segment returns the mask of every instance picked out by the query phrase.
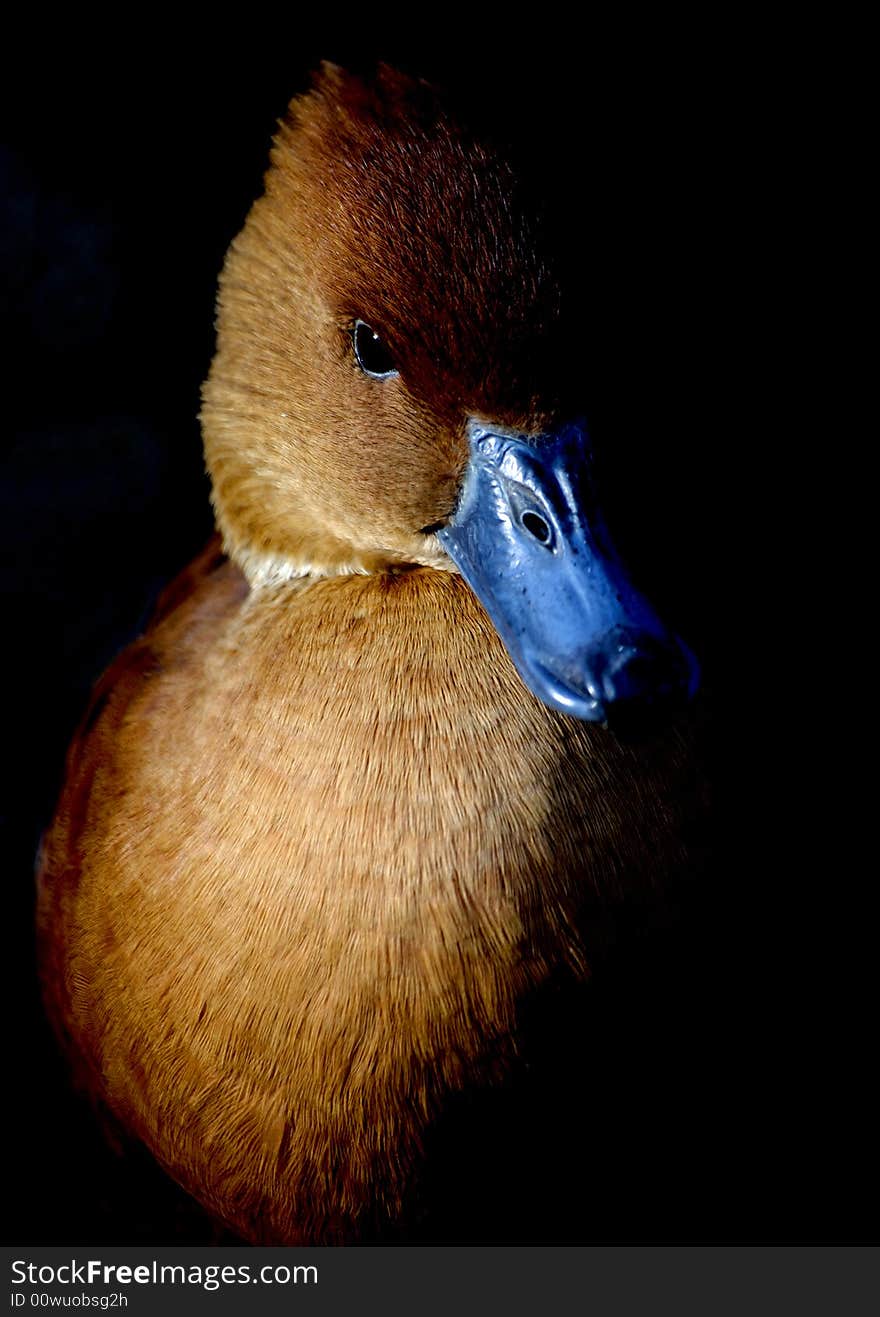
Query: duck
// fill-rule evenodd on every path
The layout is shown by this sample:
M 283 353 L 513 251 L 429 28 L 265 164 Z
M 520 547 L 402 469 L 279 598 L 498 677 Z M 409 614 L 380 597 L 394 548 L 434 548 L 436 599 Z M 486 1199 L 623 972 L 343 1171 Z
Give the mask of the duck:
M 80 1086 L 200 1204 L 240 1238 L 258 1244 L 353 1244 L 401 1228 L 423 1178 L 432 1128 L 461 1094 L 502 1083 L 516 1065 L 523 1006 L 556 974 L 582 984 L 591 976 L 591 929 L 627 900 L 641 900 L 687 861 L 686 820 L 702 772 L 688 713 L 700 679 L 696 658 L 630 578 L 603 517 L 571 340 L 573 314 L 542 218 L 503 148 L 473 131 L 435 87 L 384 65 L 368 76 L 325 63 L 279 124 L 263 191 L 230 249 L 219 284 L 216 351 L 203 392 L 202 430 L 218 533 L 165 594 L 149 627 L 104 673 L 70 751 L 57 811 L 43 841 L 38 872 L 38 937 L 45 1004 Z M 617 733 L 645 717 L 645 738 Z

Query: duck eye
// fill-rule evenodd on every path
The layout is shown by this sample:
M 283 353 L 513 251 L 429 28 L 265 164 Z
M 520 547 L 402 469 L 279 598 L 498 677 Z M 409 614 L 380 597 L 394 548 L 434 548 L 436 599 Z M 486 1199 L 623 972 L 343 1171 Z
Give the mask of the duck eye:
M 398 372 L 388 350 L 376 332 L 363 321 L 357 320 L 353 332 L 353 343 L 354 353 L 359 366 L 368 375 L 374 378 L 385 378 Z

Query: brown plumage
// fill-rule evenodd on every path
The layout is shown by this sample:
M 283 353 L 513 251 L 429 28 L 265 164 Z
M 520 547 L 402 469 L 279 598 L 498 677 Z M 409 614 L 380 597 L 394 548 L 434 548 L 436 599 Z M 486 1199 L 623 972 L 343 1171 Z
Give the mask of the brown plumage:
M 518 1011 L 529 994 L 558 969 L 585 978 L 591 920 L 626 895 L 644 894 L 684 861 L 680 830 L 698 782 L 687 729 L 674 728 L 635 748 L 545 707 L 525 689 L 484 611 L 427 529 L 450 514 L 467 457 L 463 417 L 482 415 L 532 434 L 562 415 L 573 384 L 558 371 L 566 308 L 558 276 L 509 165 L 456 124 L 430 90 L 386 70 L 370 85 L 327 67 L 281 128 L 263 195 L 231 250 L 221 283 L 218 350 L 204 394 L 204 440 L 226 558 L 215 543 L 168 593 L 155 625 L 106 673 L 76 745 L 41 867 L 40 932 L 47 1002 L 87 1087 L 208 1208 L 249 1240 L 292 1243 L 355 1240 L 398 1219 L 418 1182 L 426 1133 L 453 1093 L 503 1076 L 515 1055 Z M 401 373 L 377 382 L 355 368 L 350 331 L 357 317 L 380 329 Z

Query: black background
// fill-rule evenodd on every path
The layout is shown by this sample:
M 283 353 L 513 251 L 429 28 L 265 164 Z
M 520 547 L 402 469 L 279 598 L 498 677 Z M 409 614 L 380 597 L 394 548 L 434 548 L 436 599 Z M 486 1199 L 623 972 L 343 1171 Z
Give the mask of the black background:
M 31 32 L 14 44 L 0 136 L 0 328 L 4 337 L 2 526 L 5 641 L 7 987 L 7 1237 L 20 1243 L 208 1241 L 222 1236 L 143 1156 L 114 1154 L 71 1092 L 41 1012 L 32 958 L 32 858 L 58 789 L 65 748 L 96 675 L 145 621 L 159 588 L 202 544 L 212 529 L 197 426 L 198 392 L 212 353 L 214 288 L 225 250 L 258 192 L 274 123 L 321 57 L 353 65 L 381 56 L 491 101 L 557 181 L 559 202 L 598 215 L 603 237 L 584 246 L 616 273 L 608 282 L 609 365 L 590 404 L 592 423 L 619 458 L 609 481 L 620 533 L 640 571 L 702 657 L 713 711 L 714 859 L 699 883 L 676 894 L 670 919 L 628 938 L 579 1003 L 561 1006 L 541 1045 L 551 1082 L 539 1093 L 526 1082 L 512 1104 L 483 1099 L 453 1118 L 438 1215 L 422 1237 L 466 1241 L 856 1241 L 876 1234 L 876 1090 L 870 1056 L 877 1046 L 862 902 L 843 896 L 808 807 L 786 808 L 796 754 L 779 734 L 774 690 L 781 679 L 757 585 L 777 573 L 784 508 L 768 519 L 759 494 L 776 438 L 763 424 L 769 389 L 758 358 L 773 260 L 761 228 L 775 202 L 767 99 L 756 87 L 760 33 L 637 22 L 478 28 L 470 18 L 428 15 L 434 29 L 419 36 L 379 11 L 317 28 L 250 15 L 191 36 L 154 24 Z M 583 1147 L 565 1142 L 567 1121 L 581 1124 Z M 776 683 L 753 680 L 773 663 Z

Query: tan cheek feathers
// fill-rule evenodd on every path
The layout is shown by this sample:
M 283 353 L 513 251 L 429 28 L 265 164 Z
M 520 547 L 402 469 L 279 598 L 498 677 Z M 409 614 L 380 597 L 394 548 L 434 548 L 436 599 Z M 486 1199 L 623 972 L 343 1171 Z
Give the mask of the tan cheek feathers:
M 225 548 L 255 586 L 298 577 L 366 573 L 409 564 L 456 570 L 433 536 L 421 534 L 420 527 L 442 521 L 452 507 L 465 462 L 465 442 L 416 404 L 402 380 L 374 381 L 360 375 L 340 325 L 320 295 L 322 272 L 300 254 L 306 237 L 286 234 L 286 247 L 277 232 L 278 216 L 266 210 L 277 198 L 259 201 L 228 257 L 219 292 L 218 350 L 203 392 L 202 420 L 207 463 L 213 486 L 212 497 Z M 301 217 L 294 211 L 288 229 Z

